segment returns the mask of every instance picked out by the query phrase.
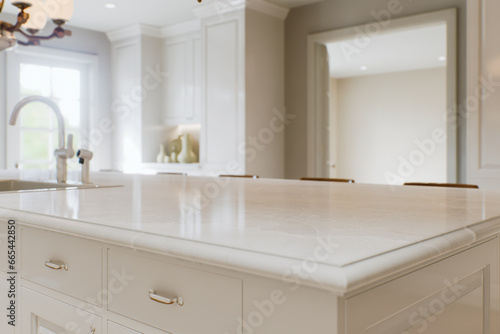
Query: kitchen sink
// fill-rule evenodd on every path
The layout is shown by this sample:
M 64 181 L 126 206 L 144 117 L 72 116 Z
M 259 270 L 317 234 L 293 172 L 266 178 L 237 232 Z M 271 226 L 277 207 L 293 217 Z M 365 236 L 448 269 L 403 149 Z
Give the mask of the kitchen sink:
M 79 189 L 98 188 L 103 187 L 98 185 L 92 184 L 75 184 L 67 183 L 45 182 L 22 180 L 17 180 L 0 180 L 0 192 L 16 192 L 39 191 L 43 191 L 65 189 Z

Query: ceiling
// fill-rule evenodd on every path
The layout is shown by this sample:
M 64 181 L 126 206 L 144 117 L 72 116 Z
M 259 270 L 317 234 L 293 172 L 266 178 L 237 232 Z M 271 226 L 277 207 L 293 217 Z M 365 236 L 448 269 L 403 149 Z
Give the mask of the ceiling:
M 381 33 L 372 37 L 366 47 L 362 47 L 360 40 L 355 44 L 354 40 L 345 40 L 326 44 L 329 53 L 330 71 L 330 76 L 336 78 L 342 78 L 403 71 L 442 67 L 446 66 L 446 60 L 439 57 L 446 57 L 446 24 L 414 28 L 395 32 Z
M 246 0 L 203 0 L 202 5 L 195 0 L 143 0 L 139 1 L 135 0 L 75 0 L 75 11 L 69 25 L 104 32 L 108 32 L 135 24 L 141 24 L 162 27 L 195 19 L 192 9 L 203 5 L 221 6 L 218 8 L 229 5 L 236 2 L 240 3 Z M 322 0 L 269 0 L 267 1 L 287 8 L 291 8 L 320 1 Z M 18 10 L 7 1 L 5 5 L 4 11 L 8 13 L 17 14 Z M 103 6 L 107 3 L 114 3 L 117 9 L 108 9 Z

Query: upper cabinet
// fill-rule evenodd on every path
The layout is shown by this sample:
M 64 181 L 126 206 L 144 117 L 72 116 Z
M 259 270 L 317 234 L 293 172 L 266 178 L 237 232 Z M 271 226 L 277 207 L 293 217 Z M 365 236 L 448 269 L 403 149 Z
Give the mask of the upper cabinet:
M 254 174 L 264 177 L 284 178 L 284 129 L 286 122 L 284 103 L 284 20 L 289 10 L 261 1 L 237 1 L 221 8 L 213 4 L 202 5 L 194 10 L 197 20 L 159 29 L 148 27 L 137 27 L 134 32 L 136 36 L 131 37 L 131 29 L 108 34 L 113 46 L 115 94 L 117 100 L 136 87 L 142 87 L 140 104 L 128 115 L 124 116 L 116 123 L 121 129 L 116 139 L 118 149 L 115 158 L 115 168 L 137 172 L 146 167 L 159 171 L 193 171 L 193 167 L 167 163 L 156 163 L 159 145 L 163 145 L 166 155 L 171 156 L 172 141 L 184 134 L 190 134 L 194 141 L 199 161 L 195 169 L 197 174 Z M 145 78 L 153 68 L 160 83 L 151 89 L 145 86 Z M 129 45 L 134 42 L 132 51 L 123 49 L 124 45 Z M 124 143 L 124 136 L 130 138 L 132 142 Z
M 201 64 L 201 41 L 199 32 L 194 32 L 166 38 L 164 42 L 163 51 L 163 67 L 167 74 L 163 88 L 164 92 L 163 97 L 163 122 L 167 125 L 171 125 L 201 122 L 202 98 L 202 82 L 201 77 L 202 73 Z
M 136 26 L 125 30 L 108 34 L 108 36 L 112 42 L 112 59 L 113 87 L 112 110 L 114 130 L 113 145 L 113 168 L 125 171 L 136 171 L 140 169 L 142 159 L 151 154 L 155 154 L 158 148 L 152 147 L 151 141 L 157 141 L 162 132 L 157 127 L 162 118 L 160 114 L 162 99 L 162 89 L 166 75 L 162 68 L 161 39 L 150 30 L 140 26 Z M 143 132 L 152 134 L 146 137 L 142 136 Z

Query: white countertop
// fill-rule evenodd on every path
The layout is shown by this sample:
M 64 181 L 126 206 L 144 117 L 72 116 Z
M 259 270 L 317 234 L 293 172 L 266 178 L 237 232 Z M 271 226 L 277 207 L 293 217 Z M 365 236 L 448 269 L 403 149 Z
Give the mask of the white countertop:
M 479 223 L 500 217 L 500 191 L 444 188 L 406 187 L 265 179 L 211 178 L 160 175 L 156 176 L 140 176 L 109 173 L 92 174 L 92 179 L 95 183 L 124 186 L 120 187 L 94 189 L 0 194 L 0 217 L 34 225 L 164 253 L 178 257 L 278 278 L 286 275 L 294 265 L 308 262 L 313 263 L 313 270 L 302 278 L 305 284 L 324 287 L 341 292 L 420 261 L 437 256 L 452 249 L 472 243 L 500 222 Z M 9 174 L 4 172 L 0 178 L 8 178 Z

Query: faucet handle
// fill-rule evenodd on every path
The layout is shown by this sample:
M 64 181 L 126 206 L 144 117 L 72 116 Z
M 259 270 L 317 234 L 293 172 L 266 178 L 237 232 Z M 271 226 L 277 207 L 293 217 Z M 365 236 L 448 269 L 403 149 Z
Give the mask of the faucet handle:
M 75 154 L 75 152 L 73 148 L 73 136 L 72 134 L 68 134 L 67 141 L 67 146 L 66 148 L 62 148 L 56 149 L 54 153 L 55 155 L 64 159 L 68 159 L 72 158 Z
M 72 158 L 75 154 L 75 152 L 73 148 L 73 134 L 68 134 L 67 139 L 67 143 L 66 154 L 67 158 Z

